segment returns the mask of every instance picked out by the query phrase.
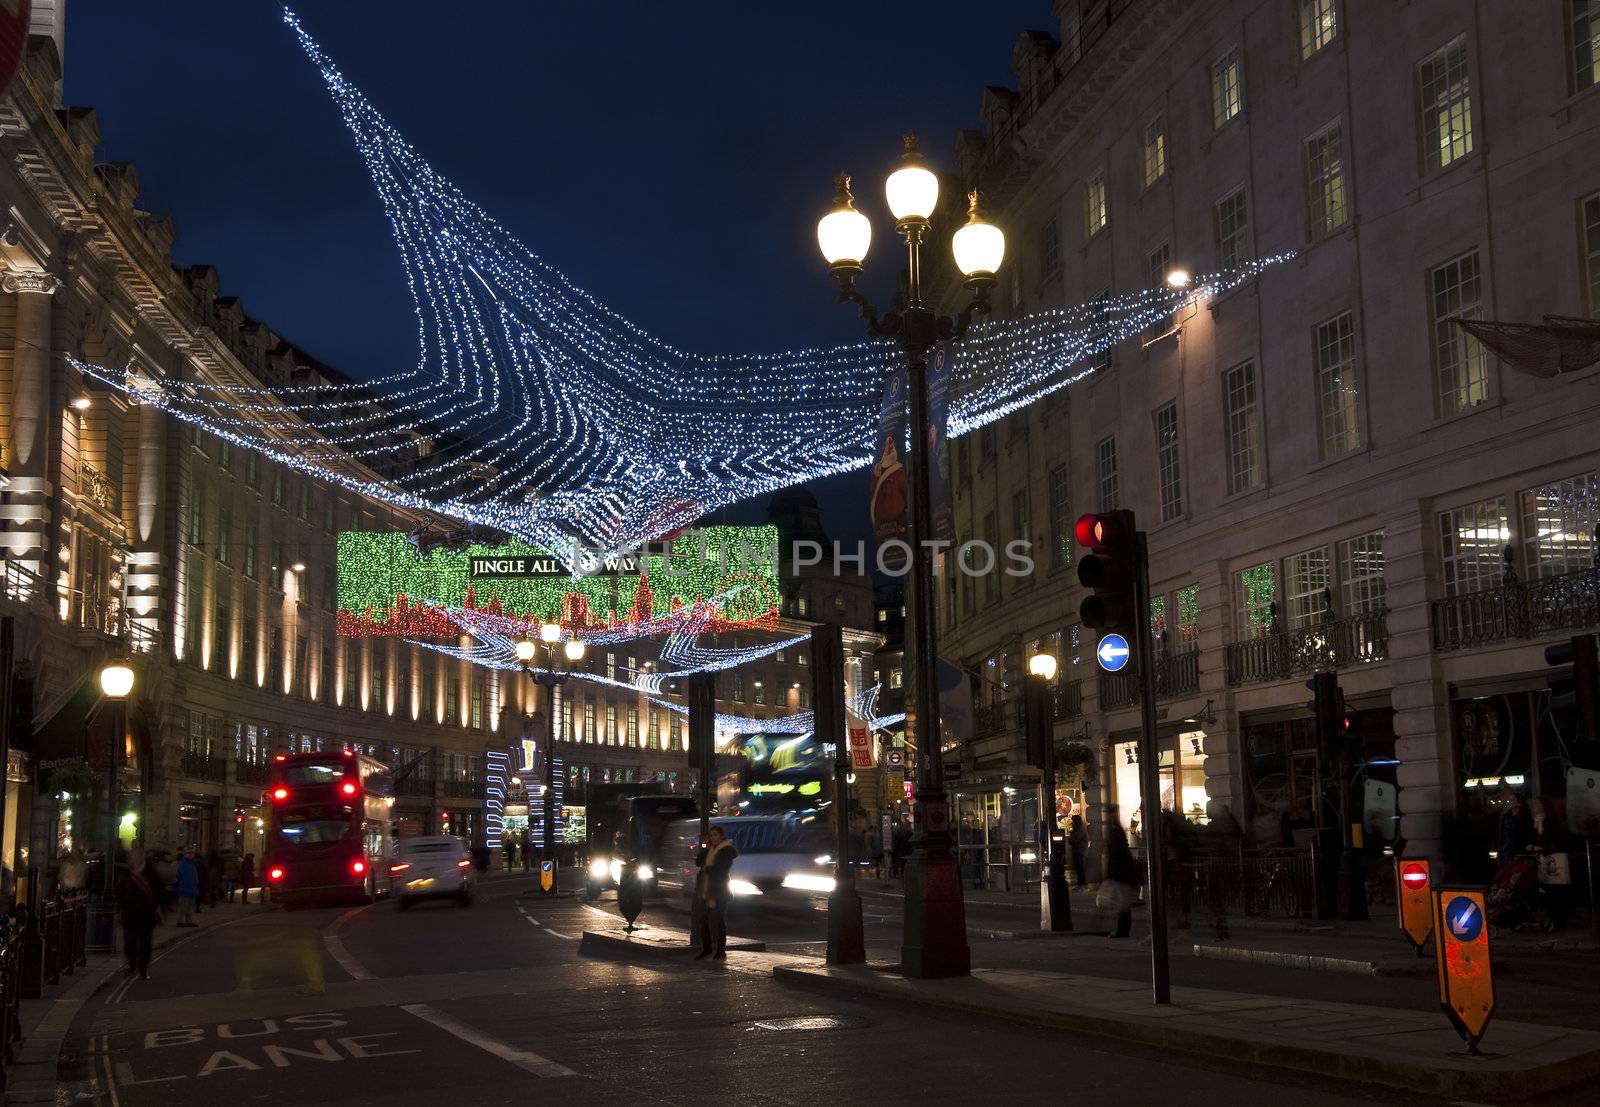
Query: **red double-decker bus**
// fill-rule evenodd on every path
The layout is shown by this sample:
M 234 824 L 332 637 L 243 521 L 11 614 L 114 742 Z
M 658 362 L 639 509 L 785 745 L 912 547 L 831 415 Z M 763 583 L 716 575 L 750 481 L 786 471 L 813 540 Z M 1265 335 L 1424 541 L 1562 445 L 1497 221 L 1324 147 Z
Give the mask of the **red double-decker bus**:
M 271 810 L 270 833 L 261 873 L 275 900 L 292 906 L 313 899 L 371 900 L 390 891 L 390 859 L 393 853 L 390 811 L 394 799 L 388 770 L 382 763 L 348 749 L 344 751 L 275 755 L 270 766 L 265 796 Z

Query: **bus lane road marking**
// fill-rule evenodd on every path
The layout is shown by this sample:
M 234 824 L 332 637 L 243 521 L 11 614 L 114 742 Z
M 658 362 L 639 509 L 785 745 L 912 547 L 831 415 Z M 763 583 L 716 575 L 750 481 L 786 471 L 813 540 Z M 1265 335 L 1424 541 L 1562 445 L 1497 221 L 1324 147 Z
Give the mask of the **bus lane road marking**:
M 540 1077 L 560 1077 L 577 1075 L 574 1071 L 530 1051 L 520 1049 L 486 1034 L 446 1013 L 424 1004 L 401 1005 L 401 1009 L 451 1034 L 459 1039 L 517 1066 L 532 1075 Z
M 118 1090 L 219 1076 L 230 1073 L 271 1071 L 310 1064 L 336 1063 L 421 1053 L 421 1048 L 398 1048 L 394 1039 L 404 1037 L 400 1029 L 349 1035 L 350 1017 L 343 1012 L 329 1011 L 278 1018 L 247 1019 L 207 1026 L 186 1026 L 134 1034 L 125 1048 L 113 1050 L 110 1036 L 100 1036 L 100 1053 L 113 1107 L 121 1102 Z

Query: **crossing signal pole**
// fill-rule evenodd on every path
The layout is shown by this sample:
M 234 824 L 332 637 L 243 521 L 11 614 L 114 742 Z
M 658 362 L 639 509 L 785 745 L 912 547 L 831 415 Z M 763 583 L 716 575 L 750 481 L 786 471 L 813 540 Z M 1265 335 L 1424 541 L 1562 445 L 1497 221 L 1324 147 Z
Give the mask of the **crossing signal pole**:
M 1307 706 L 1313 715 L 1320 764 L 1329 772 L 1337 773 L 1341 851 L 1335 894 L 1337 915 L 1343 920 L 1364 920 L 1369 918 L 1365 887 L 1365 873 L 1358 841 L 1353 784 L 1354 771 L 1359 757 L 1359 726 L 1355 714 L 1346 708 L 1335 671 L 1316 672 L 1306 685 L 1313 695 Z
M 1547 647 L 1544 654 L 1548 665 L 1555 667 L 1548 677 L 1551 694 L 1550 709 L 1573 708 L 1575 712 L 1580 742 L 1586 744 L 1600 742 L 1600 652 L 1594 634 L 1584 634 Z
M 1170 1004 L 1170 975 L 1164 875 L 1164 826 L 1160 800 L 1159 754 L 1156 731 L 1155 666 L 1150 620 L 1150 593 L 1146 536 L 1137 530 L 1134 513 L 1124 509 L 1080 516 L 1075 527 L 1076 542 L 1090 551 L 1077 563 L 1078 582 L 1092 591 L 1080 604 L 1080 623 L 1099 632 L 1096 653 L 1105 668 L 1101 645 L 1108 636 L 1122 636 L 1140 683 L 1142 730 L 1140 749 L 1141 824 L 1144 829 L 1151 936 L 1152 990 L 1155 1004 Z

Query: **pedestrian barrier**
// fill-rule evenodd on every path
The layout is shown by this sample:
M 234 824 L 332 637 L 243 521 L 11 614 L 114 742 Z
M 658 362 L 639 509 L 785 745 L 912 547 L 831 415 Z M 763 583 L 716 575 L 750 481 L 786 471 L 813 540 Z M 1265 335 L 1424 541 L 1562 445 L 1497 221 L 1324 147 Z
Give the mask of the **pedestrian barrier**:
M 1298 849 L 1265 849 L 1197 856 L 1170 864 L 1174 906 L 1185 923 L 1196 910 L 1212 914 L 1219 932 L 1225 931 L 1228 914 L 1297 918 L 1311 914 L 1315 903 L 1315 868 L 1311 851 Z
M 20 1015 L 20 999 L 40 997 L 45 983 L 54 983 L 87 963 L 85 938 L 89 897 L 82 894 L 46 900 L 35 909 L 19 906 L 0 918 L 0 1093 L 6 1088 L 9 1066 L 16 1060 L 16 1048 L 23 1038 Z

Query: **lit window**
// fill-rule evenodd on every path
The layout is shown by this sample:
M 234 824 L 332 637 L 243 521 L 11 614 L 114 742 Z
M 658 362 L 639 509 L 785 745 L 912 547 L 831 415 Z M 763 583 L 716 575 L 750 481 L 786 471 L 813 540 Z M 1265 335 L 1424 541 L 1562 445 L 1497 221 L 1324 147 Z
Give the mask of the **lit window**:
M 1425 171 L 1441 169 L 1469 155 L 1473 149 L 1473 133 L 1466 42 L 1464 34 L 1418 64 L 1424 163 Z
M 1240 114 L 1242 109 L 1242 81 L 1238 47 L 1234 47 L 1211 64 L 1210 77 L 1213 122 L 1214 128 L 1220 128 Z
M 1103 170 L 1093 175 L 1088 181 L 1085 191 L 1086 219 L 1086 237 L 1092 237 L 1107 226 L 1108 220 L 1108 201 L 1105 174 Z
M 1119 505 L 1119 484 L 1115 436 L 1105 438 L 1099 443 L 1097 449 L 1097 465 L 1098 485 L 1101 510 L 1107 511 L 1116 509 Z
M 1258 637 L 1267 634 L 1271 629 L 1275 613 L 1276 591 L 1276 565 L 1268 562 L 1237 572 L 1235 578 L 1236 609 L 1239 619 L 1238 631 L 1242 638 Z
M 1322 546 L 1288 558 L 1285 586 L 1291 628 L 1303 628 L 1321 621 L 1327 609 L 1328 594 L 1331 584 L 1329 547 Z
M 1322 459 L 1332 459 L 1359 448 L 1361 444 L 1358 417 L 1358 387 L 1352 315 L 1346 312 L 1319 325 L 1315 330 L 1316 386 Z
M 1485 354 L 1478 340 L 1459 326 L 1455 320 L 1476 318 L 1480 311 L 1481 286 L 1478 254 L 1474 251 L 1434 270 L 1430 279 L 1431 334 L 1436 381 L 1436 403 L 1439 417 L 1444 418 L 1472 408 L 1487 401 L 1487 371 Z
M 1344 225 L 1348 218 L 1342 147 L 1342 121 L 1335 121 L 1306 140 L 1305 147 L 1309 235 L 1312 240 L 1321 239 Z
M 1058 275 L 1060 271 L 1059 237 L 1057 221 L 1052 217 L 1041 230 L 1039 248 L 1040 270 L 1040 281 L 1044 282 Z
M 1579 92 L 1600 82 L 1600 0 L 1570 0 L 1571 32 L 1572 92 Z
M 1386 589 L 1384 575 L 1383 531 L 1377 530 L 1339 542 L 1339 567 L 1342 609 L 1348 615 L 1376 614 L 1386 609 Z
M 1455 596 L 1499 587 L 1504 567 L 1503 552 L 1511 538 L 1505 500 L 1500 496 L 1440 513 L 1441 563 L 1447 596 Z
M 1556 576 L 1592 569 L 1596 563 L 1596 524 L 1600 511 L 1600 473 L 1590 472 L 1525 491 L 1521 494 L 1522 530 L 1527 570 L 1534 577 Z
M 1228 370 L 1224 375 L 1225 416 L 1228 442 L 1229 494 L 1237 494 L 1260 487 L 1262 483 L 1262 423 L 1254 362 L 1246 362 Z
M 1299 29 L 1300 33 L 1300 51 L 1302 59 L 1308 59 L 1333 41 L 1337 35 L 1337 17 L 1335 0 L 1298 0 Z
M 1585 292 L 1588 314 L 1591 318 L 1600 313 L 1600 193 L 1585 199 L 1580 206 L 1580 225 L 1581 245 L 1585 274 Z
M 1149 188 L 1165 174 L 1167 167 L 1167 157 L 1166 136 L 1164 115 L 1159 115 L 1145 127 L 1142 137 L 1140 157 L 1141 176 L 1144 187 Z
M 1166 280 L 1171 268 L 1171 255 L 1170 246 L 1165 243 L 1147 256 L 1147 288 L 1154 290 L 1167 290 Z M 1151 340 L 1164 336 L 1175 327 L 1175 315 L 1167 314 L 1153 320 L 1146 330 L 1146 339 Z

